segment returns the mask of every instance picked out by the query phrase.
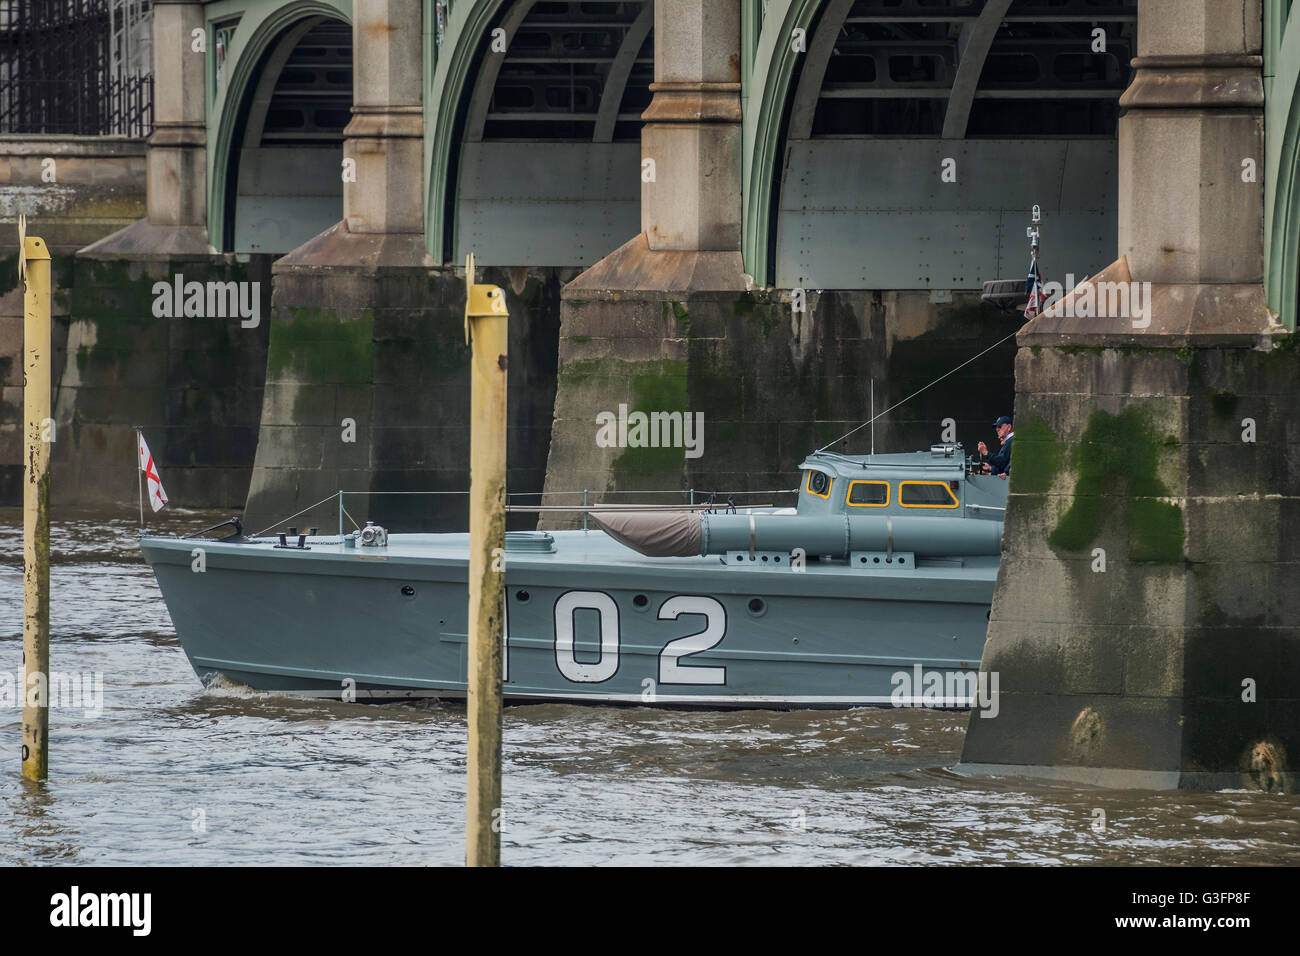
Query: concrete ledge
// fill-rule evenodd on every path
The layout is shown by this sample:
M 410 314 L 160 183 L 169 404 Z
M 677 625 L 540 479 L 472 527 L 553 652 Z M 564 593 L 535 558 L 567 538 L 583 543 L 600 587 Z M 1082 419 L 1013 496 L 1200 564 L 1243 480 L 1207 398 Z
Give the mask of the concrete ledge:
M 562 297 L 597 300 L 604 298 L 627 297 L 627 293 L 644 293 L 647 299 L 661 301 L 671 293 L 715 291 L 747 292 L 743 264 L 740 251 L 652 251 L 645 234 L 641 233 L 585 271 L 564 287 Z
M 385 267 L 409 267 L 436 268 L 438 264 L 429 255 L 425 247 L 423 234 L 354 233 L 341 221 L 279 259 L 273 264 L 273 273 L 278 274 L 291 271 L 326 271 L 341 267 L 351 267 L 367 274 L 372 274 Z
M 1239 345 L 1269 349 L 1272 338 L 1291 334 L 1268 308 L 1263 287 L 1257 283 L 1235 284 L 1140 284 L 1150 292 L 1142 294 L 1143 314 L 1138 320 L 1150 325 L 1134 327 L 1134 309 L 1118 301 L 1112 315 L 1110 295 L 1106 292 L 1104 303 L 1099 300 L 1105 282 L 1128 287 L 1133 281 L 1125 256 L 1082 283 L 1046 311 L 1025 325 L 1016 338 L 1021 348 L 1034 346 L 1183 348 L 1193 345 Z
M 1059 766 L 970 763 L 961 762 L 949 769 L 958 775 L 978 777 L 1019 778 L 1043 779 L 1082 784 L 1101 788 L 1167 790 L 1180 788 L 1180 773 L 1176 771 L 1147 771 L 1111 768 L 1097 768 L 1077 766 Z
M 358 104 L 352 107 L 353 117 L 344 130 L 345 139 L 368 138 L 423 138 L 423 108 L 419 106 L 367 106 Z
M 63 134 L 43 134 L 22 133 L 18 134 L 0 134 L 0 156 L 24 156 L 66 158 L 135 157 L 143 159 L 148 148 L 142 138 L 122 136 L 79 136 Z
M 1199 54 L 1192 55 L 1143 56 L 1132 59 L 1131 66 L 1136 72 L 1134 80 L 1119 100 L 1122 108 L 1190 110 L 1237 109 L 1259 109 L 1265 103 L 1262 76 L 1263 56 Z
M 737 124 L 741 123 L 740 82 L 654 82 L 648 87 L 654 98 L 641 116 L 645 123 L 660 123 L 698 125 L 702 123 L 724 123 Z
M 0 136 L 0 222 L 15 222 L 20 212 L 28 217 L 29 233 L 43 237 L 56 257 L 64 257 L 128 225 L 146 214 L 146 148 L 142 140 L 123 137 L 79 137 L 23 134 Z M 0 239 L 0 248 L 11 247 L 17 230 Z
M 77 256 L 90 259 L 114 259 L 127 258 L 149 261 L 165 261 L 193 256 L 203 257 L 221 255 L 209 244 L 206 227 L 191 225 L 158 225 L 142 219 L 79 250 Z
M 976 777 L 1021 778 L 1058 781 L 1114 789 L 1177 790 L 1257 790 L 1238 774 L 1207 772 L 1153 771 L 1075 766 L 1017 765 L 961 762 L 949 769 L 958 775 Z M 1299 774 L 1289 773 L 1285 786 L 1287 793 L 1294 793 Z

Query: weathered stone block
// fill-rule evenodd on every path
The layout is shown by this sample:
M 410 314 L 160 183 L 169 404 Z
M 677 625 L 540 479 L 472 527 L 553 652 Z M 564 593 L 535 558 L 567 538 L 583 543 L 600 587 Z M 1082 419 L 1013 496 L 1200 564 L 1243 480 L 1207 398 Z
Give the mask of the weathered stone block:
M 1018 438 L 1004 544 L 983 666 L 1001 674 L 1003 711 L 995 721 L 971 719 L 962 764 L 1122 786 L 1255 786 L 1293 790 L 1296 770 L 1288 762 L 1300 744 L 1300 692 L 1288 676 L 1300 672 L 1296 563 L 1300 558 L 1300 458 L 1294 454 L 1289 410 L 1300 393 L 1300 363 L 1288 345 L 1265 352 L 1256 336 L 1183 336 L 1190 343 L 1175 360 L 1134 354 L 1126 373 L 1116 346 L 1032 352 L 1033 326 L 1017 366 L 1033 385 L 1017 395 Z M 1239 441 L 1243 405 L 1255 408 L 1275 429 L 1251 445 Z M 1092 547 L 1105 548 L 1107 571 L 1095 574 L 1088 560 Z M 1255 682 L 1257 703 L 1243 701 L 1243 681 Z M 1132 390 L 1092 394 L 1109 386 Z M 1060 659 L 1059 674 L 1043 664 Z
M 1013 405 L 1004 368 L 1014 352 L 1009 344 L 959 375 L 933 382 L 1006 334 L 968 295 L 952 305 L 931 304 L 926 296 L 826 292 L 810 297 L 807 312 L 796 313 L 772 291 L 721 293 L 636 293 L 626 300 L 613 292 L 588 294 L 570 290 L 564 298 L 554 436 L 548 472 L 551 486 L 573 474 L 607 476 L 594 485 L 619 488 L 696 487 L 733 491 L 792 486 L 798 465 L 809 452 L 835 441 L 871 418 L 873 378 L 877 413 L 925 389 L 874 424 L 877 451 L 917 450 L 939 439 L 947 418 L 954 419 L 960 437 L 971 449 L 981 437 L 993 441 L 991 422 Z M 617 455 L 594 445 L 595 414 L 625 401 L 636 408 L 705 413 L 705 454 L 699 459 L 661 455 L 648 467 L 633 466 L 641 450 L 621 449 Z M 863 427 L 836 448 L 854 453 L 869 450 L 873 429 Z M 657 362 L 684 369 L 680 377 L 646 372 Z
M 1152 627 L 1142 623 L 1136 623 L 1117 632 L 1110 629 L 1097 639 L 1104 641 L 1113 633 L 1117 634 L 1122 655 L 1123 671 L 1122 695 L 1130 697 L 1169 698 L 1182 696 L 1184 668 L 1183 637 L 1180 627 Z
M 264 329 L 241 329 L 237 320 L 154 316 L 154 283 L 182 274 L 187 281 L 269 281 L 269 259 L 237 263 L 230 257 L 137 260 L 66 256 L 59 260 L 54 333 L 56 420 L 59 438 L 54 450 L 55 502 L 79 504 L 134 504 L 136 487 L 130 466 L 135 457 L 133 425 L 143 426 L 169 491 L 184 486 L 186 507 L 228 506 L 231 502 L 230 481 L 242 455 L 245 479 L 257 439 L 251 434 L 260 414 L 266 338 Z M 205 496 L 201 477 L 205 468 L 214 470 L 210 498 Z M 168 478 L 182 468 L 187 477 Z
M 1279 499 L 1245 497 L 1198 497 L 1187 499 L 1185 506 L 1188 545 L 1186 553 L 1189 561 L 1212 562 L 1242 566 L 1254 562 L 1267 562 L 1277 559 L 1279 549 L 1278 530 Z
M 259 446 L 247 511 L 262 517 L 291 513 L 307 504 L 318 489 L 337 485 L 347 474 L 355 491 L 465 490 L 468 486 L 469 426 L 469 353 L 463 333 L 464 279 L 451 272 L 433 272 L 422 267 L 385 267 L 375 271 L 334 264 L 326 274 L 309 263 L 280 263 L 277 274 L 263 422 L 282 422 L 310 433 L 310 422 L 326 420 L 332 436 L 314 475 L 299 473 L 305 466 L 279 445 Z M 541 490 L 553 404 L 559 283 L 554 270 L 487 270 L 479 271 L 478 281 L 502 284 L 511 313 L 508 460 L 515 491 Z M 421 496 L 384 495 L 367 504 L 368 511 L 402 531 L 463 530 L 466 504 L 434 507 Z M 356 443 L 341 443 L 341 420 L 356 419 Z M 511 516 L 511 527 L 532 526 L 532 516 Z M 289 400 L 286 387 L 313 397 Z

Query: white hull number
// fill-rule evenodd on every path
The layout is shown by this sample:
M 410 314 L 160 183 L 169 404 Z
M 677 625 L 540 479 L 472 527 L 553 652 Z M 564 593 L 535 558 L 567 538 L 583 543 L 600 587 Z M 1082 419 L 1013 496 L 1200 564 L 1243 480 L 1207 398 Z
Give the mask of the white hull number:
M 559 671 L 567 680 L 577 683 L 601 683 L 613 677 L 619 668 L 621 635 L 618 605 L 609 594 L 592 591 L 568 591 L 557 600 L 554 609 L 555 659 Z M 685 658 L 716 647 L 724 638 L 726 631 L 726 612 L 722 604 L 714 598 L 702 596 L 673 596 L 664 601 L 658 612 L 658 620 L 676 620 L 684 615 L 699 615 L 705 618 L 704 629 L 669 642 L 660 653 L 658 663 L 658 683 L 663 684 L 692 685 L 726 685 L 726 670 L 724 666 L 691 665 L 683 662 Z M 575 613 L 581 609 L 594 610 L 599 618 L 600 656 L 595 663 L 577 661 L 575 653 Z

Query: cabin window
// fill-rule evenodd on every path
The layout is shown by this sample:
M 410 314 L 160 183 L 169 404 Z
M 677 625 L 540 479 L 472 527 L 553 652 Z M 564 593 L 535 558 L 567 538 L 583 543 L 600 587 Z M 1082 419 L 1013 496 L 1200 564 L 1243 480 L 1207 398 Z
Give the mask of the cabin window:
M 956 508 L 960 504 L 946 482 L 938 481 L 905 481 L 900 483 L 900 502 L 903 507 L 928 508 Z
M 880 481 L 869 481 L 857 480 L 850 483 L 847 501 L 850 506 L 861 507 L 882 507 L 888 505 L 890 494 L 890 487 L 888 482 Z
M 822 472 L 809 469 L 806 488 L 808 492 L 812 495 L 824 498 L 829 498 L 831 488 L 833 481 L 831 477 Z

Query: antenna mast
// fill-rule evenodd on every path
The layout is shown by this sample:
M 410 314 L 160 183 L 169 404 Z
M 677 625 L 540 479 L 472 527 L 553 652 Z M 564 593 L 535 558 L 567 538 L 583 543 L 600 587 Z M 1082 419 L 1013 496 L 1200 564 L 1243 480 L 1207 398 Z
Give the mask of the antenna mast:
M 1040 241 L 1039 224 L 1041 220 L 1041 212 L 1039 204 L 1033 204 L 1031 225 L 1026 229 L 1026 235 L 1030 242 L 1031 261 L 1026 282 L 1027 301 L 1024 313 L 1025 319 L 1032 319 L 1041 312 L 1045 303 L 1042 280 L 1039 267 Z

